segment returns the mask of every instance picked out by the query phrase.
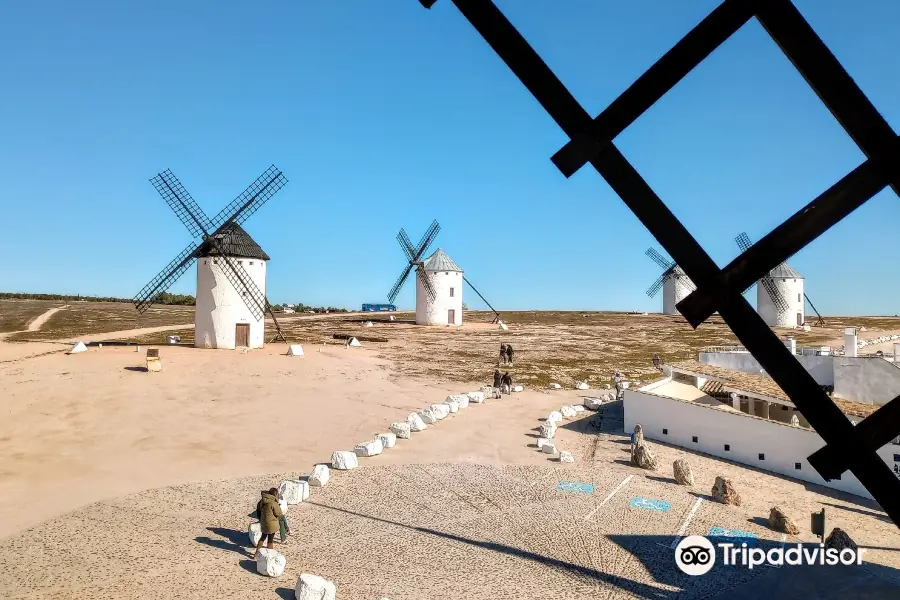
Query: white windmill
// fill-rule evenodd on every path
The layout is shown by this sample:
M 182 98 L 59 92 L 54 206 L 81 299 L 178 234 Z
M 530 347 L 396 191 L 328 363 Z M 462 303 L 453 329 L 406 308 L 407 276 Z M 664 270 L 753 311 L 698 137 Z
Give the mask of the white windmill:
M 804 277 L 784 261 L 757 282 L 757 311 L 767 325 L 771 327 L 780 327 L 791 328 L 803 326 L 805 322 L 805 302 L 809 302 L 817 317 L 816 325 L 824 325 L 824 320 L 809 300 L 804 291 Z M 742 252 L 748 250 L 752 244 L 746 233 L 742 232 L 734 239 Z
M 196 260 L 197 264 L 197 283 L 195 321 L 195 346 L 211 348 L 262 347 L 264 343 L 265 312 L 269 311 L 277 332 L 273 340 L 285 340 L 265 295 L 267 262 L 270 258 L 242 227 L 242 223 L 288 182 L 281 171 L 272 166 L 211 220 L 169 169 L 159 174 L 150 181 L 195 239 L 137 294 L 134 300 L 135 307 L 143 314 L 158 297 L 173 285 Z
M 663 288 L 663 314 L 679 314 L 676 305 L 697 288 L 683 270 L 672 261 L 667 259 L 653 248 L 648 248 L 645 254 L 662 268 L 663 272 L 646 292 L 649 297 L 654 297 Z
M 421 325 L 463 325 L 463 282 L 467 283 L 494 313 L 494 322 L 499 321 L 499 314 L 472 284 L 465 277 L 463 271 L 440 247 L 427 259 L 422 258 L 440 230 L 440 224 L 434 219 L 417 246 L 413 246 L 405 230 L 401 228 L 397 235 L 397 239 L 406 254 L 408 264 L 388 294 L 388 300 L 392 305 L 414 266 L 416 270 L 416 302 L 415 323 Z

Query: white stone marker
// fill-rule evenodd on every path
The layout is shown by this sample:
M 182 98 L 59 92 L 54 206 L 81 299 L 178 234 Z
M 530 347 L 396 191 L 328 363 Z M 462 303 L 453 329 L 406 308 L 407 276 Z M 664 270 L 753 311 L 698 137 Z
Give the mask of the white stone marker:
M 250 545 L 254 547 L 257 545 L 262 536 L 261 525 L 259 522 L 254 522 L 249 525 L 248 530 L 248 536 L 250 541 Z
M 393 448 L 396 444 L 397 435 L 393 433 L 381 433 L 375 437 L 381 442 L 384 449 L 388 449 Z
M 555 444 L 552 440 L 542 446 L 542 452 L 548 454 L 556 454 L 556 449 Z
M 380 440 L 376 439 L 375 440 L 371 440 L 358 444 L 354 449 L 354 453 L 359 457 L 368 457 L 380 455 L 383 451 L 383 445 Z
M 586 409 L 595 411 L 599 409 L 602 405 L 602 401 L 600 398 L 588 397 L 583 398 L 583 405 Z
M 344 470 L 350 470 L 358 467 L 358 461 L 355 453 L 347 451 L 335 451 L 332 455 L 331 461 L 333 469 Z
M 446 404 L 434 404 L 430 407 L 435 413 L 436 417 L 440 420 L 444 419 L 449 415 L 450 409 Z
M 281 483 L 278 489 L 279 492 L 288 505 L 295 505 L 300 503 L 307 499 L 309 495 L 309 484 L 305 481 L 286 480 Z
M 411 432 L 420 432 L 425 430 L 427 426 L 422 419 L 417 413 L 412 413 L 407 417 L 407 421 L 409 425 Z
M 295 600 L 335 600 L 336 592 L 335 583 L 318 576 L 304 573 L 299 576 L 295 589 Z
M 555 436 L 556 426 L 553 422 L 546 421 L 540 425 L 540 435 L 544 438 L 551 439 Z
M 485 394 L 482 390 L 477 392 L 471 392 L 467 393 L 468 398 L 470 402 L 475 403 L 483 403 L 485 399 Z
M 448 407 L 449 413 L 459 413 L 459 403 L 454 400 L 446 400 L 443 405 Z
M 538 438 L 536 443 L 538 450 L 542 450 L 545 445 L 549 443 L 552 443 L 552 440 L 546 438 L 540 437 L 542 438 Z
M 330 472 L 329 467 L 323 464 L 320 464 L 315 466 L 311 474 L 310 474 L 308 482 L 310 486 L 323 487 L 327 484 L 330 478 Z
M 257 573 L 270 577 L 280 577 L 284 572 L 286 564 L 286 557 L 274 549 L 260 548 L 256 564 Z
M 561 407 L 559 411 L 562 416 L 566 418 L 571 418 L 575 417 L 577 413 L 572 406 L 565 405 Z
M 580 413 L 585 411 L 586 410 L 584 406 L 582 405 L 572 405 L 572 409 L 577 413 Z
M 469 398 L 466 394 L 455 394 L 453 395 L 449 395 L 444 401 L 449 404 L 451 401 L 455 401 L 460 409 L 466 408 L 468 406 Z
M 546 422 L 555 423 L 560 423 L 563 419 L 563 415 L 558 411 L 551 411 L 547 417 Z
M 411 430 L 410 426 L 408 422 L 394 422 L 390 427 L 391 432 L 395 434 L 397 438 L 402 439 L 410 439 L 411 435 Z
M 566 463 L 575 463 L 574 458 L 570 452 L 564 451 L 559 452 L 559 461 Z
M 419 416 L 426 425 L 430 424 L 434 424 L 438 419 L 436 415 L 434 410 L 429 407 L 424 409 L 418 413 Z

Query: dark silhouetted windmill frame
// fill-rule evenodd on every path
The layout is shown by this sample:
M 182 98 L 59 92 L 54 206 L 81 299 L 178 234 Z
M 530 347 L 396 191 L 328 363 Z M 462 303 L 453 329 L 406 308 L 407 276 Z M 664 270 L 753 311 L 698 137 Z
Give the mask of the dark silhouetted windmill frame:
M 136 295 L 133 302 L 138 311 L 144 313 L 153 303 L 154 299 L 167 290 L 182 276 L 204 249 L 213 247 L 225 266 L 222 270 L 229 282 L 242 297 L 247 307 L 256 319 L 262 319 L 266 311 L 270 313 L 277 332 L 271 341 L 285 341 L 283 333 L 266 297 L 242 266 L 232 261 L 222 248 L 227 245 L 230 227 L 238 226 L 245 221 L 282 188 L 287 182 L 282 172 L 272 165 L 244 191 L 210 220 L 173 173 L 167 169 L 149 180 L 195 239 L 181 252 Z
M 900 177 L 900 139 L 790 0 L 725 0 L 593 119 L 491 0 L 451 0 L 459 10 L 571 139 L 551 159 L 567 178 L 589 162 L 699 288 L 678 304 L 678 309 L 695 329 L 717 310 L 741 342 L 783 390 L 827 445 L 809 456 L 809 463 L 828 482 L 849 469 L 896 523 L 900 527 L 900 481 L 876 452 L 900 434 L 900 397 L 894 398 L 855 427 L 765 323 L 741 293 L 889 185 L 898 194 Z M 731 262 L 721 270 L 612 142 L 615 138 L 752 18 L 756 18 L 866 156 L 865 161 Z M 428 9 L 437 0 L 419 0 Z

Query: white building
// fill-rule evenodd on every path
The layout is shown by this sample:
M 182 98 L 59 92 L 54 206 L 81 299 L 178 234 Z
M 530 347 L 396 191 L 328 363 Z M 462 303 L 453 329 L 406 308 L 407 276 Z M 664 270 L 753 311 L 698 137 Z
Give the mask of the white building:
M 848 470 L 840 478 L 826 483 L 808 463 L 808 457 L 825 445 L 824 440 L 813 430 L 776 383 L 769 376 L 732 371 L 693 361 L 665 366 L 666 378 L 634 390 L 626 390 L 624 400 L 624 424 L 626 433 L 641 423 L 646 438 L 700 452 L 868 498 L 873 498 Z M 872 413 L 878 406 L 837 399 L 836 404 L 855 423 Z M 878 454 L 896 473 L 900 473 L 900 444 L 890 443 L 878 450 Z M 795 415 L 799 425 L 790 425 Z
M 677 265 L 671 268 L 671 273 L 664 279 L 663 288 L 663 314 L 671 315 L 680 314 L 676 307 L 676 305 L 690 294 L 696 287 L 681 268 Z
M 757 311 L 768 326 L 773 327 L 782 327 L 791 328 L 803 326 L 805 319 L 804 281 L 803 276 L 785 262 L 770 271 L 766 278 L 772 282 L 772 286 L 786 302 L 786 307 L 777 307 L 763 284 L 758 281 L 757 288 Z
M 235 289 L 225 271 L 227 267 L 215 248 L 207 242 L 200 249 L 197 260 L 197 283 L 195 329 L 195 347 L 207 348 L 234 349 L 238 347 L 261 348 L 264 344 L 264 314 L 257 319 L 247 305 L 241 293 Z M 238 224 L 216 235 L 223 251 L 265 295 L 267 261 L 271 259 L 252 238 Z
M 416 276 L 416 308 L 415 323 L 422 325 L 462 325 L 463 319 L 462 310 L 463 270 L 439 247 L 424 263 L 423 268 L 425 276 L 429 279 L 435 292 L 435 298 L 431 299 L 420 278 Z

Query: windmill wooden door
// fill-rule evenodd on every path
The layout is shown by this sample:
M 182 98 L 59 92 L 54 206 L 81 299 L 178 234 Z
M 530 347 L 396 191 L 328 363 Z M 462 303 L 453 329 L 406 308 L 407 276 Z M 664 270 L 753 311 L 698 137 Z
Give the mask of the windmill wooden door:
M 455 310 L 453 309 L 448 309 L 448 324 L 453 325 L 455 324 Z
M 250 327 L 249 324 L 236 324 L 235 335 L 235 347 L 249 347 L 249 331 Z

